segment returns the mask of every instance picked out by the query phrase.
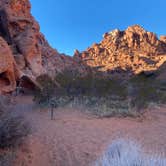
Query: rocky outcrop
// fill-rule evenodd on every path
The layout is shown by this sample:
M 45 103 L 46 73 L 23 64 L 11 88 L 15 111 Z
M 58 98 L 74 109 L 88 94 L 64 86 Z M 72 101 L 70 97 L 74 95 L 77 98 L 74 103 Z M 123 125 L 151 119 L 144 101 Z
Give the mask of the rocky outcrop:
M 160 36 L 160 41 L 164 42 L 165 44 L 166 42 L 166 36 Z
M 158 69 L 166 60 L 166 40 L 165 36 L 161 37 L 160 41 L 155 34 L 147 31 L 138 25 L 133 25 L 135 26 L 128 27 L 125 31 L 121 31 L 117 29 L 103 35 L 103 40 L 98 44 L 94 44 L 85 51 L 81 53 L 76 52 L 75 57 L 78 61 L 78 59 L 88 66 L 92 68 L 99 69 L 97 70 L 106 73 L 117 73 L 122 71 L 128 73 L 134 74 L 138 74 L 142 72 L 154 71 Z
M 95 44 L 87 49 L 86 51 L 80 52 L 76 49 L 74 57 L 75 58 L 58 53 L 58 51 L 50 47 L 43 34 L 40 33 L 40 28 L 38 24 L 30 13 L 31 7 L 29 0 L 1 0 L 0 3 L 0 93 L 13 91 L 21 80 L 29 80 L 33 85 L 39 86 L 36 81 L 37 77 L 43 74 L 54 76 L 58 73 L 63 71 L 66 69 L 73 71 L 77 71 L 80 75 L 84 75 L 89 72 L 101 72 L 107 75 L 113 75 L 113 73 L 126 73 L 137 74 L 143 72 L 149 72 L 159 69 L 166 61 L 166 36 L 161 36 L 159 40 L 156 35 L 143 29 L 143 28 L 137 25 L 132 26 L 123 31 L 117 29 L 103 35 L 103 39 L 99 44 Z
M 1 43 L 5 44 L 5 48 L 0 47 L 0 66 L 4 63 L 4 58 L 8 59 L 9 64 L 5 64 L 5 68 L 0 70 L 1 76 L 3 72 L 8 73 L 9 77 L 7 76 L 9 82 L 13 81 L 12 82 L 11 88 L 9 88 L 4 91 L 12 91 L 16 85 L 16 81 L 18 81 L 25 76 L 29 78 L 34 84 L 36 78 L 40 75 L 47 73 L 53 75 L 64 70 L 66 67 L 71 68 L 71 66 L 75 66 L 77 69 L 77 66 L 81 73 L 82 68 L 75 62 L 75 60 L 70 57 L 65 56 L 60 54 L 55 50 L 50 47 L 48 43 L 40 32 L 40 28 L 38 24 L 33 17 L 30 12 L 31 6 L 29 0 L 0 0 L 0 29 Z M 12 65 L 14 63 L 17 68 L 19 74 L 14 78 L 15 70 Z M 7 50 L 7 55 L 4 55 L 4 50 Z M 3 79 L 0 75 L 0 80 L 4 80 Z M 0 88 L 1 92 L 3 88 Z M 8 65 L 12 66 L 10 67 Z M 10 71 L 8 69 L 10 68 Z
M 43 69 L 42 62 L 41 49 L 39 45 L 40 32 L 39 31 L 39 26 L 30 13 L 30 4 L 28 0 L 2 0 L 0 3 L 0 36 L 8 43 L 5 45 L 8 45 L 8 49 L 10 49 L 10 56 L 12 56 L 12 60 L 17 68 L 19 70 L 19 74 L 17 78 L 12 76 L 13 78 L 13 84 L 17 85 L 16 84 L 16 81 L 20 79 L 24 74 L 32 80 L 35 80 L 35 76 L 36 77 L 45 72 L 44 67 Z M 10 69 L 11 73 L 15 73 L 15 71 L 13 67 Z M 0 52 L 3 54 L 1 49 Z

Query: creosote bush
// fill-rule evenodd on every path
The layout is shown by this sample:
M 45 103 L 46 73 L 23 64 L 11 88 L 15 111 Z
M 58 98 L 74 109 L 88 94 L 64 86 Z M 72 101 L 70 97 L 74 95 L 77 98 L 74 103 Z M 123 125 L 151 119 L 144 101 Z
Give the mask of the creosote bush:
M 146 75 L 142 74 L 135 76 L 128 80 L 122 80 L 109 77 L 104 77 L 100 74 L 89 72 L 89 74 L 83 76 L 79 75 L 76 71 L 65 70 L 64 72 L 60 73 L 53 79 L 46 75 L 40 76 L 37 81 L 42 85 L 42 89 L 37 90 L 35 94 L 35 100 L 39 103 L 45 103 L 49 104 L 50 99 L 55 101 L 57 106 L 64 106 L 69 104 L 73 106 L 83 106 L 96 114 L 104 116 L 113 116 L 117 115 L 130 116 L 138 116 L 142 109 L 147 108 L 150 103 L 153 102 L 157 104 L 166 103 L 166 82 L 162 81 L 158 81 L 155 76 L 147 77 Z M 56 82 L 59 82 L 60 87 L 57 86 Z
M 15 156 L 15 152 L 11 151 L 6 151 L 1 153 L 0 154 L 0 166 L 13 166 L 13 164 L 16 154 Z
M 105 96 L 116 95 L 125 98 L 127 93 L 126 92 L 127 89 L 126 88 L 122 83 L 120 80 L 117 80 L 103 77 L 93 73 L 90 73 L 85 76 L 81 76 L 74 72 L 70 71 L 65 71 L 56 76 L 56 79 L 62 87 L 66 93 L 64 94 L 68 95 L 79 96 L 79 95 L 92 96 Z
M 147 77 L 144 75 L 137 75 L 130 80 L 129 85 L 130 87 L 131 85 L 132 89 L 130 93 L 131 98 L 132 98 L 131 102 L 131 106 L 136 108 L 139 109 L 145 108 L 148 107 L 149 103 L 164 104 L 166 103 L 166 81 L 161 81 L 154 78 L 156 77 Z
M 0 96 L 0 166 L 13 166 L 13 161 L 15 160 L 16 154 L 15 156 L 15 151 L 19 146 L 22 142 L 25 137 L 30 133 L 30 128 L 28 123 L 26 122 L 25 121 L 23 117 L 20 117 L 13 114 L 12 111 L 10 111 L 8 107 L 10 100 L 11 99 L 5 96 Z
M 23 117 L 19 117 L 12 114 L 13 113 L 9 111 L 8 107 L 11 103 L 11 101 L 9 97 L 5 96 L 0 96 L 0 166 L 13 166 L 13 163 L 16 157 L 16 150 L 22 142 L 25 137 L 29 134 L 30 130 L 30 128 L 28 124 L 24 121 Z
M 10 113 L 4 113 L 0 118 L 0 147 L 1 149 L 13 147 L 17 146 L 22 142 L 23 138 L 29 134 L 30 130 L 30 129 L 28 125 L 24 120 L 22 117 L 15 116 Z

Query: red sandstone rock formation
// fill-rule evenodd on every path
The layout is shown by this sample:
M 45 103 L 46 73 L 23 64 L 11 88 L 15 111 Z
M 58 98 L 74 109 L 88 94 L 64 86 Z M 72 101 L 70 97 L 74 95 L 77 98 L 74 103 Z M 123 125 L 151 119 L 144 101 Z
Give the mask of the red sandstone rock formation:
M 148 32 L 139 26 L 137 25 L 129 27 L 126 31 L 115 30 L 104 34 L 104 38 L 99 44 L 95 44 L 82 53 L 77 50 L 76 49 L 74 58 L 59 53 L 54 49 L 50 47 L 48 43 L 40 32 L 40 27 L 33 17 L 30 12 L 31 6 L 29 0 L 1 0 L 0 3 L 0 93 L 13 91 L 16 87 L 16 83 L 22 78 L 27 78 L 34 84 L 38 85 L 35 80 L 39 76 L 46 73 L 54 77 L 58 73 L 66 69 L 75 70 L 81 74 L 85 74 L 89 71 L 101 71 L 104 73 L 108 73 L 108 71 L 114 71 L 118 72 L 125 71 L 130 72 L 135 74 L 156 70 L 161 67 L 166 60 L 166 36 L 161 36 L 160 41 L 154 33 Z
M 166 42 L 166 36 L 160 36 L 160 41 L 164 42 L 165 44 Z
M 135 74 L 156 70 L 166 61 L 166 36 L 162 36 L 159 40 L 155 34 L 147 31 L 138 25 L 133 25 L 135 26 L 128 27 L 125 31 L 121 31 L 117 29 L 111 32 L 103 34 L 103 40 L 98 44 L 94 44 L 89 48 L 81 53 L 76 52 L 75 57 L 76 59 L 82 61 L 86 65 L 92 68 L 98 67 L 99 71 L 105 72 L 121 70 Z
M 81 73 L 82 68 L 70 57 L 64 55 L 60 55 L 57 51 L 51 48 L 48 43 L 40 32 L 40 28 L 38 24 L 33 17 L 30 12 L 31 6 L 29 0 L 0 0 L 0 34 L 1 38 L 0 42 L 1 42 L 3 46 L 5 42 L 5 49 L 0 48 L 0 65 L 4 64 L 4 57 L 6 58 L 10 61 L 10 64 L 15 64 L 15 65 L 19 71 L 17 77 L 18 78 L 14 77 L 15 73 L 14 66 L 10 67 L 6 64 L 4 69 L 0 69 L 0 74 L 4 72 L 8 73 L 6 77 L 10 83 L 8 90 L 6 89 L 5 91 L 12 91 L 16 85 L 16 81 L 25 76 L 29 78 L 35 84 L 35 80 L 39 75 L 47 73 L 53 75 L 63 70 L 68 67 L 71 68 L 71 66 L 77 66 Z M 4 53 L 4 49 L 8 52 L 6 57 L 5 57 Z M 1 87 L 3 87 L 3 81 L 1 81 Z M 1 92 L 4 88 L 0 88 Z M 0 76 L 0 80 L 4 80 L 1 78 Z M 10 69 L 10 74 L 9 71 L 9 67 Z

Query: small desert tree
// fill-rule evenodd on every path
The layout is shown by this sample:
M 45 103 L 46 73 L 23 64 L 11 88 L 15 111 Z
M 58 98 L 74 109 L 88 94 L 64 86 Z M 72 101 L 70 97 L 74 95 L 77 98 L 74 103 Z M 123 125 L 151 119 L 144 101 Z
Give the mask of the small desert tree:
M 36 88 L 34 98 L 34 100 L 40 104 L 43 103 L 48 104 L 50 100 L 53 96 L 55 93 L 56 86 L 57 86 L 55 81 L 52 78 L 45 74 L 46 75 L 42 75 L 37 78 L 37 82 L 39 83 L 41 87 L 40 88 Z

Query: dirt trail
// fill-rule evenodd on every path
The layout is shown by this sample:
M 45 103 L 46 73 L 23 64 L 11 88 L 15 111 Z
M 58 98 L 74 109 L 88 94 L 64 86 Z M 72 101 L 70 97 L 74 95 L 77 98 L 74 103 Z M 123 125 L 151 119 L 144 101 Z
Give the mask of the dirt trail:
M 96 159 L 104 150 L 111 142 L 113 139 L 120 138 L 126 138 L 133 139 L 140 143 L 144 148 L 146 152 L 150 152 L 157 153 L 162 152 L 166 154 L 166 108 L 160 108 L 153 110 L 147 114 L 147 118 L 143 120 L 126 118 L 121 119 L 115 118 L 110 118 L 98 119 L 92 115 L 86 114 L 80 111 L 67 108 L 60 109 L 60 108 L 55 111 L 54 120 L 50 120 L 50 114 L 49 110 L 40 109 L 36 107 L 32 101 L 32 97 L 17 97 L 15 106 L 13 107 L 13 111 L 24 116 L 31 125 L 32 129 L 32 134 L 28 138 L 18 154 L 17 166 L 86 166 L 91 165 Z

